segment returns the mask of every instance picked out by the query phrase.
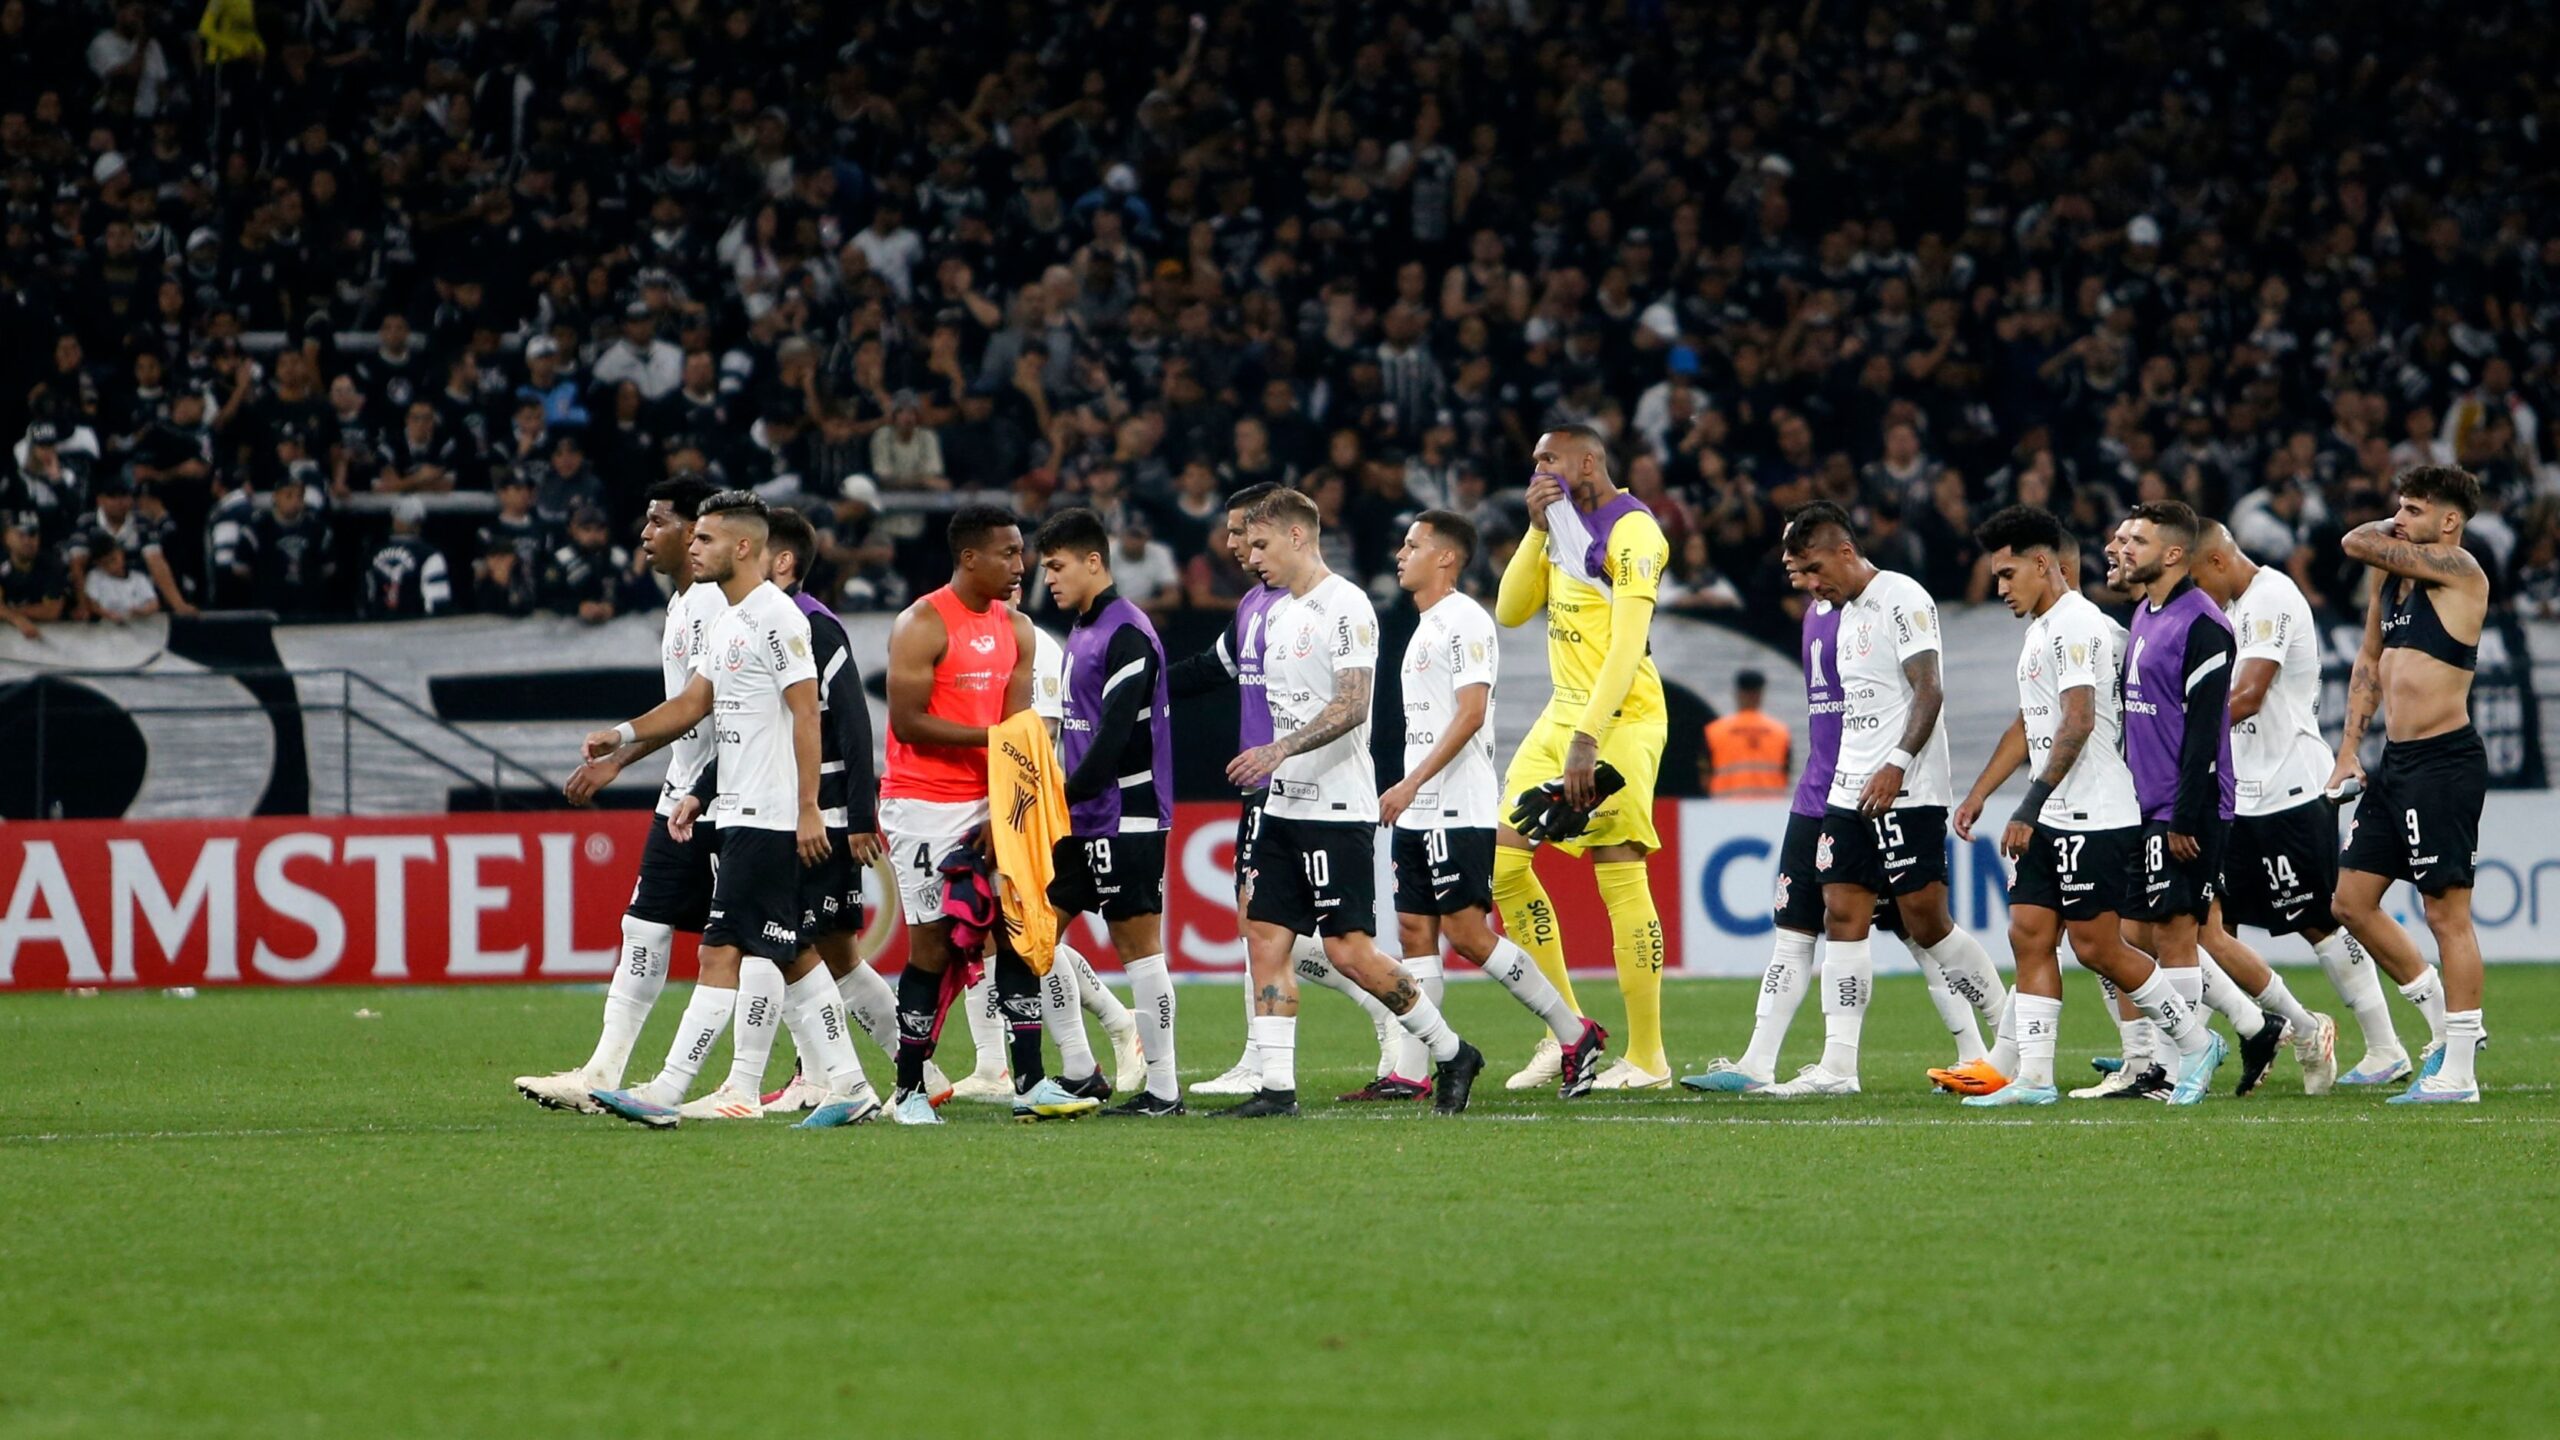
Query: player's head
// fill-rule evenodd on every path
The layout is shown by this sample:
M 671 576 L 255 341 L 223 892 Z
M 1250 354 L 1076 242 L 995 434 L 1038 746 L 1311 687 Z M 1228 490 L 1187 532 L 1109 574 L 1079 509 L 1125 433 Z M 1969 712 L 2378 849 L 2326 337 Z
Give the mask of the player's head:
M 1477 527 L 1463 516 L 1443 508 L 1425 511 L 1410 524 L 1395 558 L 1399 586 L 1408 593 L 1437 595 L 1453 588 L 1472 559 L 1479 541 Z
M 657 482 L 647 493 L 647 508 L 641 540 L 651 568 L 658 574 L 681 578 L 689 575 L 688 548 L 695 521 L 704 502 L 714 493 L 711 486 L 695 476 L 681 476 Z
M 1024 567 L 1024 544 L 1018 519 L 1011 511 L 995 506 L 971 504 L 954 512 L 949 523 L 947 539 L 953 563 L 953 585 L 986 600 L 1010 600 L 1019 586 Z
M 2201 525 L 2194 511 L 2181 501 L 2147 502 L 2133 507 L 2119 529 L 2123 577 L 2130 586 L 2146 587 L 2184 576 L 2189 570 Z
M 1100 516 L 1090 508 L 1076 507 L 1059 512 L 1041 525 L 1032 546 L 1056 604 L 1068 614 L 1081 614 L 1094 599 L 1114 584 L 1110 568 L 1110 536 Z
M 2227 528 L 2218 521 L 2201 521 L 2190 565 L 2191 578 L 2217 603 L 2226 607 L 2232 604 L 2254 576 L 2256 566 L 2240 551 Z
M 1609 472 L 1606 442 L 1598 428 L 1576 422 L 1551 429 L 1538 436 L 1533 454 L 1533 473 L 1555 474 L 1576 507 L 1587 511 L 1606 500 L 1614 489 Z
M 1281 488 L 1277 483 L 1263 482 L 1244 487 L 1228 497 L 1225 515 L 1225 536 L 1232 558 L 1240 565 L 1250 570 L 1245 539 L 1246 526 L 1253 508 L 1269 495 Z
M 2060 560 L 2065 584 L 2075 591 L 2081 588 L 2081 570 L 2082 544 L 2077 533 L 2065 528 L 2057 548 L 2057 555 Z
M 765 551 L 769 534 L 770 510 L 764 501 L 748 490 L 725 490 L 702 501 L 693 528 L 689 551 L 693 577 L 697 581 L 725 585 L 742 571 L 760 581 L 765 577 Z
M 1301 491 L 1279 488 L 1256 502 L 1248 518 L 1246 530 L 1247 552 L 1245 564 L 1268 584 L 1290 587 L 1322 563 L 1320 547 L 1321 521 L 1315 502 Z
M 1748 711 L 1760 709 L 1767 689 L 1766 675 L 1759 670 L 1746 668 L 1736 672 L 1733 682 L 1737 710 Z
M 2459 544 L 2465 523 L 2479 512 L 2483 498 L 2478 478 L 2459 466 L 2427 465 L 2406 470 L 2397 478 L 2398 504 L 2392 527 L 2403 539 L 2416 544 Z
M 1975 532 L 1976 541 L 1988 559 L 2000 595 L 2017 616 L 2040 615 L 2070 589 L 2061 553 L 2066 533 L 2056 517 L 2040 507 L 2012 505 L 1990 516 Z
M 1783 532 L 1781 550 L 1791 577 L 1801 576 L 1797 587 L 1837 606 L 1863 590 L 1865 580 L 1872 570 L 1858 550 L 1850 517 L 1837 504 L 1818 500 L 1791 513 Z
M 813 524 L 800 511 L 790 508 L 774 508 L 768 514 L 768 578 L 787 593 L 796 593 L 806 581 L 818 549 L 817 535 Z

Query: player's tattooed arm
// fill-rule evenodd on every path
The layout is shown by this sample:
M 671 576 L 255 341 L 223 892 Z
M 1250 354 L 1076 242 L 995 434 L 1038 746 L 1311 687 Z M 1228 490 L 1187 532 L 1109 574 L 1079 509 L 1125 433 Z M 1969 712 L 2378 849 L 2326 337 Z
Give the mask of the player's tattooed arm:
M 1931 650 L 1913 656 L 1903 664 L 1903 672 L 1912 693 L 1906 725 L 1896 748 L 1917 755 L 1934 732 L 1944 702 L 1939 652 Z
M 1306 752 L 1355 731 L 1369 716 L 1374 673 L 1371 667 L 1336 671 L 1334 698 L 1308 725 L 1240 755 L 1230 762 L 1227 772 L 1231 782 L 1250 788 L 1267 781 L 1283 760 Z
M 2342 544 L 2348 557 L 2398 576 L 2467 591 L 2486 588 L 2487 577 L 2476 559 L 2459 544 L 2416 545 L 2399 537 L 2391 520 L 2372 521 L 2348 533 Z
M 2362 778 L 2361 747 L 2369 724 L 2380 705 L 2383 692 L 2380 667 L 2384 595 L 2380 584 L 2369 599 L 2365 633 L 2353 663 L 2347 696 L 2347 710 L 2333 770 L 2324 789 L 2335 793 L 2343 782 Z
M 2064 691 L 2060 697 L 2061 711 L 2047 762 L 2035 782 L 2040 785 L 2058 787 L 2076 764 L 2095 729 L 2095 688 L 2088 685 Z

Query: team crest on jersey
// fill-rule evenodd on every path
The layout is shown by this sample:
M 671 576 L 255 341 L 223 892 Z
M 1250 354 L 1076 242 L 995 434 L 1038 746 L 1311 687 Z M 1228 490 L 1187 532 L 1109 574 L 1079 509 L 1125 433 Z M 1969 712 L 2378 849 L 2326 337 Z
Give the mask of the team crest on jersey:
M 1816 850 L 1815 865 L 1817 873 L 1832 869 L 1833 849 L 1833 838 L 1827 831 L 1819 837 Z M 1781 885 L 1783 889 L 1784 882 L 1782 877 Z
M 1300 629 L 1291 647 L 1293 655 L 1299 658 L 1304 658 L 1311 654 L 1314 645 L 1313 632 L 1307 629 Z
M 996 647 L 996 637 L 991 634 L 982 634 L 970 638 L 970 647 L 982 655 L 991 654 Z
M 1410 668 L 1416 675 L 1425 672 L 1429 667 L 1429 651 L 1422 649 L 1416 649 Z
M 1872 652 L 1871 626 L 1862 620 L 1856 632 L 1855 642 L 1858 655 L 1863 658 Z
M 2024 678 L 2031 681 L 2041 677 L 2041 652 L 2030 652 L 2025 662 L 2022 673 Z
M 727 670 L 734 672 L 742 668 L 749 647 L 744 635 L 733 635 L 727 650 L 721 662 Z

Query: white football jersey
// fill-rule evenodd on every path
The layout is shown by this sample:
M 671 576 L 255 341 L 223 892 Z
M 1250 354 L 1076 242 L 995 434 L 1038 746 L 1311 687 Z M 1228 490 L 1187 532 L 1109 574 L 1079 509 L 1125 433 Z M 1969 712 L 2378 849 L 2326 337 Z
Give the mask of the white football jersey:
M 1912 697 L 1902 666 L 1913 657 L 1941 650 L 1941 631 L 1935 602 L 1918 582 L 1898 572 L 1879 570 L 1862 593 L 1842 606 L 1836 652 L 1843 708 L 1840 754 L 1827 802 L 1830 809 L 1856 809 L 1862 790 L 1900 744 Z M 1904 776 L 1904 789 L 1892 808 L 1951 805 L 1948 744 L 1943 715 Z
M 726 607 L 726 599 L 717 586 L 697 583 L 673 595 L 667 604 L 661 647 L 662 678 L 666 697 L 671 699 L 683 693 L 697 672 L 696 658 L 707 648 L 710 625 Z M 655 812 L 662 816 L 672 815 L 680 799 L 691 790 L 714 751 L 708 725 L 698 725 L 665 747 L 668 765 Z
M 1303 596 L 1283 596 L 1273 606 L 1264 629 L 1263 667 L 1274 738 L 1279 740 L 1309 726 L 1335 697 L 1338 673 L 1345 670 L 1376 670 L 1379 634 L 1373 606 L 1359 586 L 1334 573 Z M 1369 751 L 1370 715 L 1364 711 L 1358 726 L 1332 740 L 1283 761 L 1271 778 L 1266 813 L 1279 818 L 1375 824 L 1379 815 L 1375 772 Z
M 715 687 L 712 720 L 716 732 L 718 793 L 710 816 L 719 826 L 794 832 L 798 823 L 799 779 L 791 716 L 782 696 L 793 683 L 817 681 L 808 620 L 789 597 L 768 581 L 759 585 L 737 606 L 724 609 L 710 627 L 706 649 L 697 666 Z
M 1469 686 L 1486 686 L 1486 709 L 1481 727 L 1446 767 L 1423 786 L 1397 822 L 1399 829 L 1490 828 L 1496 824 L 1501 785 L 1494 764 L 1494 689 L 1498 667 L 1498 638 L 1494 622 L 1478 601 L 1454 591 L 1424 612 L 1406 648 L 1400 682 L 1404 715 L 1404 770 L 1413 775 L 1457 714 L 1457 693 Z
M 2295 808 L 2320 797 L 2335 758 L 2320 729 L 2317 707 L 2321 691 L 2319 639 L 2312 611 L 2297 585 L 2281 570 L 2264 565 L 2229 610 L 2237 641 L 2236 669 L 2254 659 L 2274 660 L 2279 669 L 2257 714 L 2232 726 L 2232 763 L 2236 781 L 2235 808 L 2239 816 L 2262 816 Z
M 1063 724 L 1065 657 L 1062 643 L 1044 628 L 1034 625 L 1035 650 L 1031 707 L 1037 716 L 1053 727 Z
M 2083 688 L 2093 690 L 2093 730 L 2077 761 L 2045 802 L 2038 819 L 2050 829 L 2077 832 L 2119 829 L 2142 823 L 2130 770 L 2121 752 L 2122 714 L 2122 633 L 2095 605 L 2077 592 L 2066 593 L 2028 626 L 2016 674 L 2028 745 L 2028 778 L 2044 774 L 2060 722 L 2064 692 Z

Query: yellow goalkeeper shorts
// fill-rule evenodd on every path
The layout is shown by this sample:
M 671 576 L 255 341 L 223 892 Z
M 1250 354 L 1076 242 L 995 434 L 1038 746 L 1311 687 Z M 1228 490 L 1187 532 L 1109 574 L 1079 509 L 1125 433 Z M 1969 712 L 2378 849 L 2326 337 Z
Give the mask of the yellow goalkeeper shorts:
M 1667 724 L 1638 722 L 1619 724 L 1599 746 L 1598 758 L 1616 769 L 1627 783 L 1597 809 L 1585 831 L 1573 840 L 1554 842 L 1554 849 L 1577 857 L 1590 849 L 1620 844 L 1638 844 L 1649 853 L 1661 848 L 1654 820 L 1654 804 L 1660 758 L 1667 744 Z M 1521 793 L 1562 776 L 1575 726 L 1548 714 L 1538 720 L 1513 757 L 1505 775 L 1502 814 L 1506 822 Z

